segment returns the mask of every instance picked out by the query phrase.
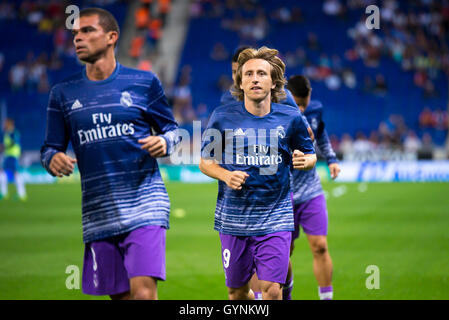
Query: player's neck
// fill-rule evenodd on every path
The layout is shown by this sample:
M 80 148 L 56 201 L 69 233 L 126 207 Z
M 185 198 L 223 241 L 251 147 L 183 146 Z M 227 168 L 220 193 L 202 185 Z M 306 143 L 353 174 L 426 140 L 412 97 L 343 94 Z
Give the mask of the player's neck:
M 306 109 L 306 107 L 302 105 L 298 105 L 299 108 L 302 113 L 304 113 Z
M 114 55 L 110 56 L 105 56 L 99 59 L 90 65 L 90 63 L 86 64 L 86 74 L 89 80 L 95 81 L 99 81 L 107 79 L 114 71 L 116 67 L 116 60 Z
M 252 114 L 259 117 L 262 117 L 270 113 L 271 107 L 271 95 L 267 95 L 265 99 L 261 101 L 257 101 L 250 99 L 245 95 L 244 100 L 244 106 L 247 111 Z

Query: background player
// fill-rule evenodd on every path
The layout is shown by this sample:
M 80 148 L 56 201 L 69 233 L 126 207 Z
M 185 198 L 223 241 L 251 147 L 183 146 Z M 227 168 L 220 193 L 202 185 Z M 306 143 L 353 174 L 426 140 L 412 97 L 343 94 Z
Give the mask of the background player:
M 315 168 L 313 170 L 307 171 L 301 171 L 293 170 L 292 175 L 292 185 L 295 220 L 295 230 L 292 241 L 291 248 L 291 253 L 293 253 L 294 245 L 294 241 L 299 235 L 301 225 L 308 239 L 313 256 L 313 267 L 315 276 L 319 286 L 319 295 L 320 299 L 333 299 L 332 276 L 332 261 L 328 251 L 327 238 L 328 215 L 327 214 L 326 203 L 319 176 Z M 331 146 L 325 127 L 322 115 L 323 109 L 322 104 L 316 100 L 311 100 L 311 94 L 312 90 L 309 79 L 301 75 L 291 76 L 286 87 L 291 91 L 296 102 L 306 118 L 312 129 L 318 148 L 326 158 L 332 179 L 336 178 L 340 171 L 336 156 Z M 291 293 L 293 282 L 292 266 L 290 261 L 287 281 L 283 291 L 284 299 L 291 299 Z
M 228 130 L 233 130 L 234 134 L 232 140 L 226 139 L 225 145 L 220 144 L 212 156 L 206 149 L 208 145 L 203 141 L 203 156 L 200 163 L 200 168 L 203 173 L 220 181 L 215 216 L 215 230 L 219 231 L 222 247 L 222 256 L 228 290 L 230 299 L 251 299 L 249 281 L 255 269 L 260 280 L 263 299 L 282 299 L 281 285 L 287 275 L 293 217 L 290 195 L 289 168 L 292 161 L 294 169 L 305 170 L 313 168 L 316 158 L 306 125 L 299 110 L 275 103 L 285 98 L 284 81 L 285 64 L 276 56 L 279 51 L 263 47 L 258 50 L 246 49 L 239 55 L 237 71 L 235 75 L 233 93 L 241 102 L 222 106 L 214 110 L 208 124 L 208 129 L 215 129 L 223 138 Z M 275 151 L 276 161 L 276 169 L 270 174 L 260 174 L 261 168 L 267 167 L 268 150 L 260 152 L 265 147 Z M 269 132 L 274 131 L 277 144 L 264 145 L 259 135 L 254 139 L 253 132 Z M 228 156 L 229 143 L 232 143 L 232 161 L 219 164 L 216 160 Z M 243 139 L 244 149 L 237 147 L 237 136 L 249 135 Z M 295 150 L 292 157 L 291 150 Z
M 177 126 L 160 83 L 155 74 L 123 67 L 116 61 L 114 51 L 119 35 L 119 29 L 115 18 L 106 10 L 91 8 L 80 11 L 79 29 L 73 29 L 74 41 L 78 58 L 87 65 L 85 69 L 53 87 L 50 95 L 45 142 L 41 152 L 42 165 L 54 176 L 71 175 L 77 162 L 81 175 L 83 212 L 82 219 L 85 248 L 83 274 L 83 293 L 98 295 L 109 295 L 113 299 L 157 299 L 157 279 L 165 280 L 165 231 L 169 224 L 169 200 L 155 158 L 170 154 L 177 142 L 176 133 Z M 70 139 L 76 155 L 76 160 L 65 154 Z M 161 135 L 152 136 L 152 130 Z
M 13 119 L 7 117 L 4 124 L 4 129 L 3 144 L 4 152 L 3 171 L 0 170 L 0 198 L 9 198 L 8 189 L 8 181 L 12 180 L 15 182 L 17 193 L 19 200 L 24 201 L 27 199 L 25 185 L 22 177 L 19 171 L 19 159 L 21 155 L 20 137 L 20 133 L 15 127 L 15 123 Z

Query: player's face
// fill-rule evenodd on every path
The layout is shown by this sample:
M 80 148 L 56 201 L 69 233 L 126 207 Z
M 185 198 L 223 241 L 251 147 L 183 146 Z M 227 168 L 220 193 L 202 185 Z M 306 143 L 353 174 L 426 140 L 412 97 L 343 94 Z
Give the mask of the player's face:
M 79 18 L 79 29 L 73 29 L 71 33 L 75 36 L 73 40 L 75 47 L 77 56 L 82 62 L 93 63 L 102 56 L 113 41 L 111 43 L 111 32 L 105 33 L 103 29 L 99 24 L 99 19 L 98 15 L 93 15 L 89 16 L 83 16 Z
M 245 96 L 254 101 L 260 102 L 260 101 L 264 100 L 267 96 L 271 94 L 271 89 L 276 88 L 272 81 L 271 74 L 271 66 L 266 60 L 260 59 L 251 59 L 244 64 L 242 68 L 242 82 L 240 87 L 244 92 Z

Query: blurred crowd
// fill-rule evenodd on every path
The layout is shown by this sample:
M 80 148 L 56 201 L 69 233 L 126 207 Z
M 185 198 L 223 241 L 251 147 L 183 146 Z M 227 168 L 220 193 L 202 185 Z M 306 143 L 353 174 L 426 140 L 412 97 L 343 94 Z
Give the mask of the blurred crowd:
M 140 4 L 134 13 L 134 24 L 135 28 L 128 53 L 130 57 L 134 59 L 139 69 L 148 71 L 152 69 L 152 62 L 157 54 L 157 44 L 162 36 L 163 28 L 166 23 L 166 18 L 172 7 L 171 0 L 140 0 Z
M 354 27 L 348 30 L 348 34 L 354 41 L 354 47 L 347 50 L 346 57 L 350 60 L 362 59 L 365 65 L 369 67 L 375 67 L 379 65 L 381 58 L 386 57 L 390 58 L 397 62 L 404 71 L 410 71 L 414 73 L 414 84 L 421 89 L 426 97 L 433 97 L 439 94 L 434 83 L 441 71 L 449 75 L 449 51 L 447 33 L 449 29 L 449 1 L 419 0 L 407 1 L 407 9 L 401 7 L 401 2 L 397 0 L 386 0 L 381 2 L 380 11 L 380 30 L 368 29 L 365 21 L 366 17 L 362 17 Z M 356 0 L 350 0 L 348 4 L 347 10 L 362 8 L 366 8 L 370 1 Z M 346 15 L 346 8 L 341 5 L 335 5 L 338 9 L 335 14 L 342 16 Z M 330 3 L 339 4 L 340 0 L 326 0 L 325 4 Z
M 332 18 L 345 20 L 354 13 L 363 9 L 363 14 L 358 22 L 346 31 L 354 43 L 343 54 L 327 53 L 316 32 L 308 31 L 305 43 L 292 43 L 292 49 L 280 53 L 288 68 L 298 68 L 313 81 L 323 82 L 329 90 L 337 90 L 344 86 L 350 89 L 358 88 L 369 94 L 384 95 L 389 93 L 388 81 L 380 71 L 373 77 L 356 75 L 351 62 L 359 60 L 367 67 L 377 67 L 383 58 L 391 59 L 400 65 L 403 71 L 413 72 L 413 83 L 423 90 L 424 95 L 430 98 L 438 95 L 434 82 L 442 72 L 449 75 L 449 52 L 446 30 L 449 30 L 449 0 L 413 0 L 408 2 L 405 10 L 401 1 L 396 0 L 379 1 L 381 29 L 375 32 L 366 28 L 364 8 L 371 4 L 371 0 L 323 0 L 321 9 L 324 14 Z M 0 72 L 7 72 L 10 90 L 47 93 L 49 89 L 49 71 L 63 69 L 65 58 L 75 58 L 71 34 L 65 27 L 65 8 L 70 1 L 49 0 L 23 1 L 2 0 L 0 4 L 0 21 L 20 20 L 52 38 L 53 47 L 51 52 L 36 55 L 33 51 L 28 52 L 26 58 L 10 66 L 5 65 L 5 56 L 0 50 Z M 280 4 L 268 10 L 262 5 L 262 0 L 192 0 L 189 13 L 191 18 L 220 18 L 221 28 L 237 35 L 240 43 L 257 46 L 270 36 L 274 25 L 293 26 L 304 25 L 310 18 L 296 4 L 290 7 Z M 346 133 L 340 137 L 332 136 L 332 142 L 337 151 L 373 148 L 397 148 L 405 150 L 416 150 L 432 146 L 434 138 L 447 134 L 447 111 L 423 108 L 416 125 L 412 123 L 408 129 L 400 115 L 394 115 L 380 124 L 378 129 L 367 135 L 361 132 L 352 137 Z M 168 14 L 172 6 L 172 0 L 141 0 L 134 14 L 135 31 L 128 52 L 129 56 L 135 60 L 140 69 L 149 70 Z M 201 120 L 204 127 L 210 113 L 210 107 L 203 103 L 193 106 L 191 83 L 191 65 L 180 66 L 178 79 L 175 84 L 163 83 L 167 96 L 172 104 L 175 117 L 180 125 L 189 129 L 193 120 Z M 229 62 L 235 48 L 228 48 L 217 38 L 212 50 L 208 53 L 210 61 Z M 229 71 L 215 80 L 220 91 L 228 90 L 232 82 Z M 105 5 L 125 0 L 87 0 L 84 5 Z M 159 75 L 164 83 L 163 75 Z
M 419 0 L 408 1 L 405 10 L 399 0 L 387 0 L 376 3 L 380 9 L 381 30 L 369 30 L 365 24 L 366 16 L 365 8 L 374 2 L 369 0 L 324 0 L 322 6 L 323 14 L 345 21 L 356 12 L 363 12 L 357 24 L 347 30 L 347 36 L 353 40 L 353 47 L 349 47 L 342 55 L 326 52 L 316 33 L 308 31 L 306 41 L 286 52 L 280 53 L 288 68 L 301 68 L 302 73 L 314 81 L 323 82 L 329 90 L 338 90 L 343 86 L 350 89 L 360 88 L 364 93 L 383 96 L 390 93 L 388 83 L 381 69 L 372 77 L 368 75 L 356 75 L 352 68 L 353 61 L 362 60 L 366 68 L 377 68 L 382 57 L 397 62 L 405 72 L 414 72 L 413 83 L 423 90 L 424 97 L 431 98 L 438 95 L 434 82 L 441 73 L 449 75 L 449 54 L 447 36 L 445 30 L 449 30 L 449 1 Z M 294 25 L 307 23 L 310 18 L 303 13 L 300 7 L 287 7 L 280 5 L 274 10 L 266 11 L 260 0 L 246 0 L 242 1 L 230 0 L 196 0 L 191 3 L 190 14 L 192 19 L 201 18 L 220 18 L 222 28 L 236 34 L 241 44 L 257 45 L 270 34 L 272 26 L 278 24 Z M 367 135 L 361 131 L 352 137 L 347 133 L 339 139 L 335 135 L 331 138 L 337 150 L 361 150 L 371 148 L 398 149 L 415 152 L 424 149 L 433 147 L 435 137 L 438 138 L 437 144 L 442 144 L 447 133 L 447 111 L 439 110 L 431 111 L 433 119 L 439 119 L 433 127 L 426 127 L 420 121 L 406 126 L 401 115 L 391 115 L 389 119 L 381 123 L 378 129 Z M 208 108 L 203 104 L 193 107 L 188 73 L 191 66 L 184 66 L 172 96 L 178 120 L 182 124 L 198 118 Z M 210 61 L 230 61 L 233 49 L 225 46 L 221 41 L 217 40 L 209 54 Z M 232 82 L 229 72 L 220 76 L 217 80 L 217 85 L 221 91 L 228 90 Z M 424 114 L 430 109 L 423 109 Z
M 76 58 L 73 42 L 73 38 L 70 32 L 66 27 L 66 17 L 65 8 L 72 3 L 67 0 L 25 0 L 20 2 L 8 0 L 3 0 L 0 4 L 0 21 L 20 21 L 37 30 L 38 34 L 42 34 L 50 36 L 52 40 L 51 52 L 43 51 L 37 56 L 31 48 L 27 53 L 25 59 L 18 61 L 10 66 L 5 72 L 8 72 L 8 80 L 10 88 L 13 92 L 20 91 L 46 93 L 50 90 L 49 71 L 56 70 L 61 70 L 64 66 L 64 62 L 65 58 Z M 87 6 L 91 6 L 106 5 L 118 2 L 120 0 L 89 0 L 83 2 Z M 4 54 L 0 51 L 0 71 L 3 71 L 4 58 Z
M 362 132 L 358 132 L 354 138 L 347 134 L 343 134 L 340 140 L 336 135 L 332 134 L 330 138 L 334 150 L 341 155 L 355 153 L 364 153 L 382 150 L 395 150 L 407 153 L 426 154 L 431 156 L 432 152 L 435 148 L 436 144 L 433 140 L 433 136 L 444 138 L 448 130 L 449 124 L 449 118 L 447 110 L 437 109 L 433 111 L 426 106 L 420 114 L 417 120 L 419 124 L 418 130 L 416 131 L 408 127 L 401 115 L 396 114 L 392 114 L 384 121 L 380 123 L 378 129 L 371 132 L 369 137 Z

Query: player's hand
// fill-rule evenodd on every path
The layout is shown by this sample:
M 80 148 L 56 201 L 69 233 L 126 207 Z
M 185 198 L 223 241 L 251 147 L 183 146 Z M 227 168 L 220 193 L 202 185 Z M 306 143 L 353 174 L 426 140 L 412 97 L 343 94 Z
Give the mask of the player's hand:
M 77 160 L 68 156 L 65 153 L 61 152 L 57 152 L 52 158 L 50 162 L 49 168 L 52 174 L 58 177 L 68 176 L 73 173 L 74 168 L 74 164 L 78 161 Z
M 329 168 L 331 177 L 332 179 L 336 179 L 339 174 L 341 170 L 338 164 L 337 163 L 336 163 L 329 164 Z
M 225 181 L 228 187 L 232 188 L 234 190 L 240 190 L 242 189 L 242 185 L 246 182 L 246 180 L 249 176 L 246 172 L 240 171 L 231 171 Z
M 151 156 L 156 158 L 157 157 L 162 157 L 166 155 L 167 151 L 167 145 L 166 141 L 163 137 L 159 136 L 148 136 L 148 137 L 141 139 L 138 140 L 138 143 L 142 144 L 141 149 L 148 151 Z
M 308 170 L 312 169 L 315 165 L 316 161 L 316 157 L 313 153 L 313 155 L 306 155 L 302 152 L 299 150 L 294 150 L 292 157 L 292 160 L 293 168 L 297 170 Z

